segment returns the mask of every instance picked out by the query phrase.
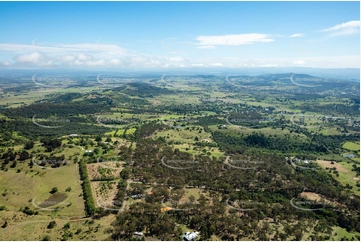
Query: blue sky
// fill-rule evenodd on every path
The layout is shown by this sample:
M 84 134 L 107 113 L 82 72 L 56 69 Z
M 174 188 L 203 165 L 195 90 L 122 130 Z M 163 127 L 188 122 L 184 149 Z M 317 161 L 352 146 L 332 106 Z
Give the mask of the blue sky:
M 334 68 L 360 68 L 360 2 L 354 2 L 0 2 L 0 16 L 2 20 L 0 27 L 0 68 L 41 68 L 142 69 L 178 69 L 196 67 L 210 68 L 215 67 L 295 67 Z

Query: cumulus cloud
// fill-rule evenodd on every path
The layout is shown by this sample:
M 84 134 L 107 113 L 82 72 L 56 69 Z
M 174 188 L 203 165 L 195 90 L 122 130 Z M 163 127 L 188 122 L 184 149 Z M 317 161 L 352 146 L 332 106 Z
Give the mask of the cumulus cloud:
M 306 64 L 306 62 L 302 60 L 295 60 L 291 62 L 295 65 L 302 65 Z
M 165 56 L 141 54 L 136 52 L 132 52 L 116 45 L 98 44 L 66 44 L 42 45 L 39 43 L 32 45 L 8 43 L 0 43 L 0 53 L 5 53 L 0 62 L 0 68 L 20 68 L 55 67 L 102 68 L 181 68 L 191 67 L 200 68 L 231 67 L 235 68 L 240 67 L 270 67 L 275 66 L 279 67 L 288 66 L 323 67 L 354 67 L 358 68 L 360 63 L 359 56 L 316 57 L 312 57 L 307 58 L 303 56 L 291 58 L 248 58 L 240 56 L 222 56 L 224 55 L 213 56 L 217 51 L 210 51 L 211 56 L 174 54 L 169 53 Z M 213 49 L 221 45 L 232 46 L 272 42 L 276 35 L 254 34 L 243 34 L 239 35 L 203 36 L 197 36 L 198 43 L 194 46 L 201 49 Z M 354 23 L 334 26 L 325 32 L 334 33 L 338 31 L 342 31 L 356 25 Z M 291 35 L 287 37 L 301 37 L 302 34 L 298 33 Z
M 28 55 L 22 55 L 17 57 L 16 60 L 17 62 L 24 63 L 35 63 L 39 61 L 41 56 L 38 52 L 33 53 Z
M 272 63 L 268 64 L 261 65 L 261 67 L 278 67 L 278 64 L 270 64 Z
M 219 67 L 224 65 L 221 63 L 211 63 L 210 66 Z
M 43 45 L 39 43 L 35 44 L 33 40 L 32 44 L 2 43 L 0 43 L 0 52 L 7 52 L 13 54 L 13 63 L 0 65 L 3 67 L 8 66 L 15 66 L 23 67 L 27 66 L 31 67 L 36 66 L 72 66 L 103 66 L 108 63 L 113 66 L 120 63 L 119 59 L 124 58 L 127 54 L 126 50 L 118 45 L 110 44 L 94 44 L 90 43 L 72 44 L 51 44 Z
M 270 35 L 264 34 L 251 33 L 251 34 L 226 35 L 210 36 L 199 36 L 195 39 L 199 41 L 198 45 L 203 46 L 207 46 L 226 45 L 242 45 L 253 44 L 257 42 L 265 43 L 274 41 L 275 40 L 270 38 Z
M 359 33 L 360 25 L 360 21 L 358 20 L 354 21 L 351 21 L 333 26 L 333 27 L 321 30 L 321 32 L 329 32 L 330 34 L 330 36 L 338 36 L 355 34 Z
M 93 60 L 93 57 L 91 55 L 87 55 L 82 53 L 80 53 L 77 55 L 77 59 L 81 61 L 89 61 Z
M 8 61 L 3 61 L 5 62 L 0 62 L 0 67 L 9 67 L 13 64 L 12 63 Z
M 74 62 L 76 59 L 77 58 L 73 55 L 63 55 L 61 56 L 57 56 L 54 58 L 56 61 L 63 62 Z
M 297 37 L 303 37 L 303 34 L 299 33 L 298 34 L 294 34 L 288 37 L 294 38 Z
M 53 63 L 53 61 L 45 55 L 43 55 L 37 52 L 35 52 L 33 53 L 20 55 L 14 58 L 16 63 L 17 63 L 22 66 L 27 66 L 25 65 L 32 66 L 51 66 Z

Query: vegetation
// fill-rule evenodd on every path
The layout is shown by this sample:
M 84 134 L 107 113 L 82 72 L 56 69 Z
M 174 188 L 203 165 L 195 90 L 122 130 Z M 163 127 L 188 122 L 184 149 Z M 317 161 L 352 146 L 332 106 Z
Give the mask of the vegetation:
M 29 238 L 35 240 L 179 240 L 186 231 L 200 231 L 199 240 L 356 240 L 360 234 L 359 191 L 359 82 L 341 81 L 294 74 L 294 81 L 312 83 L 315 87 L 290 86 L 289 73 L 255 76 L 231 76 L 226 83 L 223 76 L 209 75 L 167 76 L 168 83 L 151 74 L 135 78 L 130 83 L 114 88 L 100 88 L 94 85 L 94 77 L 77 77 L 79 82 L 40 97 L 33 97 L 34 89 L 29 86 L 21 86 L 15 79 L 13 87 L 3 87 L 1 95 L 11 97 L 1 106 L 0 125 L 0 155 L 2 178 L 0 185 L 0 221 L 3 230 L 18 229 L 9 239 L 19 239 L 23 228 L 43 231 Z M 27 103 L 17 103 L 18 94 L 31 97 Z M 47 201 L 49 206 L 35 208 L 36 202 Z M 134 235 L 135 231 L 143 232 L 144 236 Z M 82 86 L 82 92 L 72 87 Z M 62 196 L 65 200 L 52 202 Z

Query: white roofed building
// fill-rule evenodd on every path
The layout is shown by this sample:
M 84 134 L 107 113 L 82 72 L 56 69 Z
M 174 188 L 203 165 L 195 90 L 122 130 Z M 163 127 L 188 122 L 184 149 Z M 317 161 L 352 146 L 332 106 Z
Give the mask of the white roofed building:
M 183 238 L 187 241 L 192 241 L 196 239 L 198 237 L 199 233 L 200 232 L 195 231 L 193 232 L 186 232 L 183 237 L 185 237 Z

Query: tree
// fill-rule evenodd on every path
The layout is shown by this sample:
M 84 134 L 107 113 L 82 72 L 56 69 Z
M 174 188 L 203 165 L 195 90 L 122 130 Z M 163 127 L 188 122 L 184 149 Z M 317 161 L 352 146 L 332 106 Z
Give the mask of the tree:
M 26 144 L 25 142 L 24 149 L 28 150 L 33 148 L 34 146 L 34 142 L 32 140 L 28 141 Z
M 296 230 L 294 234 L 295 236 L 295 238 L 297 241 L 301 241 L 303 236 L 303 232 L 299 229 L 297 230 Z
M 8 224 L 8 222 L 6 220 L 5 222 L 2 226 L 2 228 L 6 228 Z
M 57 191 L 58 193 L 58 188 L 57 187 L 53 187 L 51 191 L 49 192 L 52 194 L 56 193 Z
M 285 241 L 287 238 L 287 237 L 286 233 L 280 233 L 279 236 L 281 240 L 281 241 Z
M 47 235 L 43 237 L 42 241 L 50 241 L 51 239 L 49 235 Z
M 50 229 L 51 229 L 56 226 L 56 222 L 55 221 L 51 221 L 48 225 L 47 228 Z
M 95 147 L 93 152 L 95 153 L 93 154 L 99 154 L 100 150 L 97 146 L 96 149 Z
M 30 154 L 26 151 L 24 150 L 20 153 L 19 158 L 20 159 L 18 160 L 23 161 L 27 159 L 30 158 Z
M 69 229 L 70 227 L 70 223 L 69 222 L 67 223 L 63 226 L 63 229 Z

